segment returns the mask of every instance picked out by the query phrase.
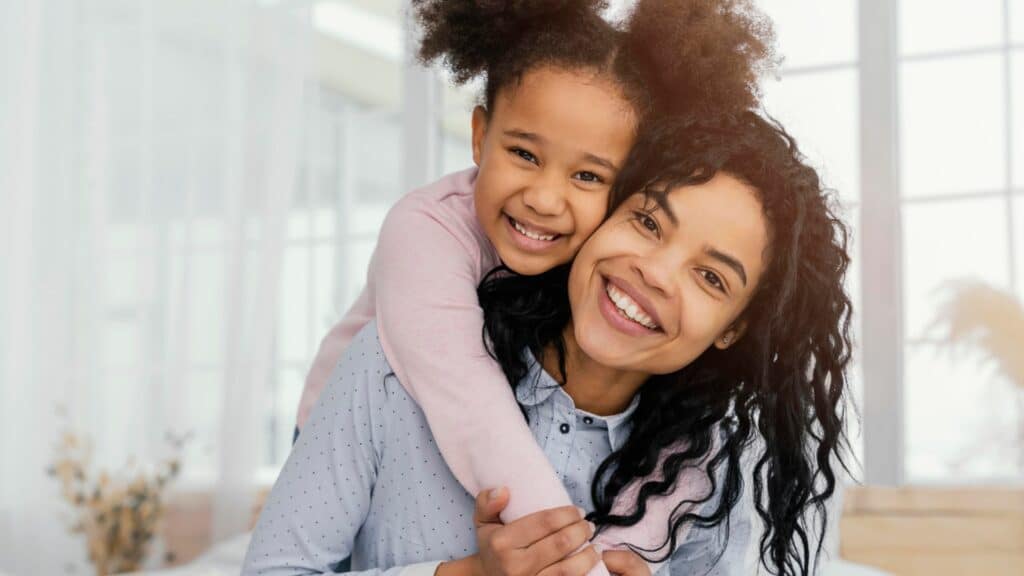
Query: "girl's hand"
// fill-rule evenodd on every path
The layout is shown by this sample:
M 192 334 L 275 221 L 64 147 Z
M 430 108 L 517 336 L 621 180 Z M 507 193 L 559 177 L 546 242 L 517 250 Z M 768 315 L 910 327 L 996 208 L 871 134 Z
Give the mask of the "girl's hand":
M 622 576 L 651 576 L 651 572 L 647 563 L 644 559 L 634 552 L 630 550 L 611 550 L 603 553 L 602 558 L 610 573 Z
M 572 506 L 548 509 L 527 516 L 507 525 L 501 523 L 499 514 L 508 504 L 509 495 L 505 488 L 482 492 L 477 496 L 474 518 L 477 530 L 478 553 L 473 564 L 475 576 L 584 576 L 599 560 L 599 555 L 592 545 L 576 552 L 594 534 L 593 526 L 584 519 L 579 509 Z

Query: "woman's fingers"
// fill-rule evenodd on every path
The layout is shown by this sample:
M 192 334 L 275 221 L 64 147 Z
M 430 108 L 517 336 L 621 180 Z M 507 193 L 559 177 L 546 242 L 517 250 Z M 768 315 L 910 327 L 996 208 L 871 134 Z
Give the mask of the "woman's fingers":
M 538 511 L 506 525 L 506 537 L 509 538 L 509 543 L 517 547 L 525 548 L 569 526 L 582 521 L 583 515 L 581 509 L 573 506 L 566 506 Z
M 610 573 L 622 576 L 650 576 L 650 569 L 646 561 L 637 554 L 629 550 L 611 550 L 603 553 L 601 557 Z
M 539 540 L 528 548 L 528 552 L 536 568 L 540 569 L 556 563 L 580 549 L 580 547 L 587 543 L 594 532 L 592 525 L 587 520 L 579 520 Z
M 586 548 L 560 561 L 548 566 L 536 574 L 538 576 L 584 576 L 597 564 L 600 559 L 600 555 L 593 545 L 588 545 Z

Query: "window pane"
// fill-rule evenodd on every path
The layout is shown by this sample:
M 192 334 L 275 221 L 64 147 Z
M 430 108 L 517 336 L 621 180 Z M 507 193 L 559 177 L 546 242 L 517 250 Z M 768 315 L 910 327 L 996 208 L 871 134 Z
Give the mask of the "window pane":
M 442 96 L 441 139 L 442 144 L 441 157 L 441 166 L 444 174 L 463 169 L 472 165 L 471 135 L 471 117 L 473 109 L 478 100 L 478 96 L 482 91 L 483 83 L 478 81 L 461 87 L 452 87 L 447 75 L 442 72 L 438 75 L 443 85 Z
M 1015 195 L 1013 203 L 1013 230 L 1016 280 L 1017 294 L 1024 301 L 1024 191 Z M 1020 344 L 1024 347 L 1024 341 Z
M 312 344 L 309 340 L 309 309 L 311 305 L 309 248 L 305 244 L 288 245 L 285 251 L 282 272 L 282 287 L 280 305 L 280 327 L 278 348 L 281 361 L 302 361 L 309 358 Z
M 352 242 L 348 245 L 346 263 L 348 271 L 346 281 L 346 296 L 342 306 L 342 310 L 347 310 L 359 295 L 365 283 L 368 266 L 376 243 L 376 239 Z
M 305 372 L 296 368 L 285 368 L 278 372 L 273 401 L 275 407 L 275 416 L 270 435 L 270 460 L 269 465 L 279 467 L 283 465 L 291 449 L 297 410 L 301 394 L 304 384 Z
M 857 60 L 857 0 L 837 0 L 826 2 L 814 0 L 763 0 L 757 5 L 774 21 L 780 55 L 785 57 L 783 69 L 836 63 L 849 63 Z
M 902 191 L 905 196 L 915 196 L 1005 189 L 1004 105 L 1002 57 L 984 55 L 935 61 L 902 63 L 900 123 Z
M 350 117 L 348 151 L 350 162 L 345 162 L 346 169 L 350 171 L 349 180 L 354 186 L 350 193 L 352 199 L 358 202 L 394 202 L 403 195 L 400 165 L 403 154 L 401 147 L 401 131 L 399 117 L 396 112 L 371 111 L 353 109 Z
M 1012 479 L 1020 472 L 1021 447 L 1015 440 L 1019 435 L 1018 421 L 1021 416 L 1019 400 L 1020 396 L 1006 378 L 999 375 L 983 353 L 967 348 L 955 353 L 940 345 L 925 344 L 907 347 L 905 352 L 906 410 L 906 469 L 908 482 L 939 481 L 960 483 L 973 479 Z
M 1010 0 L 1011 28 L 1011 34 L 1012 42 L 1016 44 L 1024 43 L 1024 0 Z
M 312 348 L 306 351 L 305 358 L 311 359 L 314 355 L 321 339 L 333 325 L 339 321 L 346 310 L 340 309 L 337 304 L 340 300 L 337 288 L 337 275 L 340 264 L 340 256 L 336 241 L 317 244 L 314 248 L 314 265 L 311 271 L 311 279 L 314 296 L 313 309 L 314 329 Z
M 1012 147 L 1013 151 L 1012 167 L 1014 187 L 1024 190 L 1024 49 L 1014 52 L 1011 60 L 1012 96 L 1012 102 L 1013 108 L 1011 112 L 1013 119 Z M 1024 0 L 1020 1 L 1020 11 L 1024 14 Z M 1020 41 L 1024 43 L 1024 38 Z
M 216 469 L 217 455 L 216 448 L 219 438 L 222 410 L 222 401 L 224 386 L 222 369 L 200 370 L 189 372 L 178 392 L 184 397 L 176 399 L 187 409 L 176 412 L 174 424 L 176 433 L 193 432 L 192 440 L 185 445 L 182 461 L 190 464 L 182 471 L 184 477 L 211 476 Z
M 837 189 L 844 199 L 852 200 L 859 196 L 858 95 L 857 89 L 858 73 L 854 68 L 825 73 L 790 76 L 778 81 L 765 82 L 765 109 L 779 120 L 794 137 L 803 152 L 819 170 L 827 186 Z
M 900 0 L 899 29 L 901 54 L 906 55 L 948 51 L 960 49 L 1000 45 L 1003 39 L 1003 0 L 945 0 L 939 3 L 932 0 Z
M 929 203 L 905 206 L 903 210 L 903 234 L 904 304 L 905 336 L 912 339 L 924 337 L 934 320 L 937 306 L 944 301 L 950 282 L 961 280 L 981 281 L 997 287 L 1009 287 L 1009 260 L 1005 211 L 1007 207 L 1004 196 L 984 199 Z
M 186 255 L 188 270 L 188 351 L 190 364 L 220 364 L 223 360 L 225 304 L 224 254 L 223 250 L 203 250 L 194 250 Z

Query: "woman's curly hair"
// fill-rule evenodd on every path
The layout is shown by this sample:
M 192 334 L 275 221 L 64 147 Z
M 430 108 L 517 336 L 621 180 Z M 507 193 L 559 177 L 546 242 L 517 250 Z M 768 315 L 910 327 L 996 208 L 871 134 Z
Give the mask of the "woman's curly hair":
M 654 107 L 662 113 L 704 113 L 752 108 L 759 99 L 757 76 L 775 64 L 770 22 L 746 0 L 639 0 L 623 22 L 612 23 L 601 17 L 608 4 L 606 0 L 412 0 L 414 14 L 422 29 L 418 56 L 425 65 L 440 60 L 459 85 L 481 76 L 485 81 L 482 105 L 490 112 L 499 91 L 518 82 L 525 72 L 547 65 L 605 73 L 621 87 L 626 98 L 633 103 L 641 117 Z
M 635 192 L 661 204 L 673 189 L 705 182 L 721 171 L 744 181 L 756 189 L 769 227 L 770 245 L 764 274 L 740 319 L 748 323 L 744 337 L 725 351 L 712 346 L 678 373 L 652 376 L 640 390 L 630 438 L 598 467 L 591 490 L 596 509 L 587 518 L 601 526 L 629 526 L 639 522 L 651 497 L 669 494 L 683 468 L 703 467 L 714 490 L 706 498 L 680 503 L 671 514 L 667 533 L 665 558 L 674 550 L 680 527 L 729 529 L 729 514 L 739 500 L 744 485 L 743 462 L 753 459 L 751 479 L 756 510 L 766 528 L 760 541 L 760 560 L 773 574 L 811 574 L 819 556 L 827 519 L 825 504 L 835 490 L 840 465 L 845 470 L 848 445 L 845 432 L 851 305 L 843 284 L 848 265 L 848 227 L 838 218 L 835 196 L 823 189 L 817 174 L 804 161 L 794 141 L 781 126 L 752 112 L 710 120 L 663 119 L 644 127 L 612 191 L 609 214 Z M 568 265 L 534 277 L 492 273 L 482 282 L 478 292 L 484 312 L 487 344 L 513 386 L 527 373 L 522 348 L 526 346 L 539 358 L 549 346 L 558 351 L 564 376 L 564 331 L 570 320 L 567 290 Z M 637 501 L 626 506 L 627 514 L 612 513 L 616 498 L 634 494 Z M 811 510 L 819 515 L 816 549 L 811 521 Z M 714 500 L 707 513 L 698 513 L 693 505 Z M 640 481 L 639 490 L 625 491 Z M 652 550 L 635 550 L 650 557 Z

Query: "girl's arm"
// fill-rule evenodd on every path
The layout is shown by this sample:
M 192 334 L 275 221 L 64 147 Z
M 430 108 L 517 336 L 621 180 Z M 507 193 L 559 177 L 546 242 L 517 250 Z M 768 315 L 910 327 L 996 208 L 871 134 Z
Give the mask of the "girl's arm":
M 384 222 L 370 269 L 370 281 L 376 293 L 376 315 L 385 354 L 403 385 L 423 409 L 439 449 L 457 479 L 471 495 L 496 486 L 508 486 L 512 498 L 500 516 L 507 523 L 539 510 L 572 504 L 568 494 L 528 428 L 506 377 L 485 349 L 483 341 L 483 315 L 475 292 L 484 270 L 479 270 L 482 252 L 490 249 L 474 223 L 418 199 L 408 198 L 394 207 Z
M 372 355 L 372 331 L 363 331 L 349 349 L 343 362 L 333 372 L 320 398 L 267 499 L 256 526 L 243 565 L 242 574 L 270 576 L 331 573 L 351 555 L 356 536 L 366 519 L 376 478 L 382 443 L 381 433 L 383 408 L 387 399 L 383 381 L 386 373 Z M 438 562 L 382 569 L 375 569 L 349 574 L 371 576 L 411 576 L 417 574 L 433 574 Z

